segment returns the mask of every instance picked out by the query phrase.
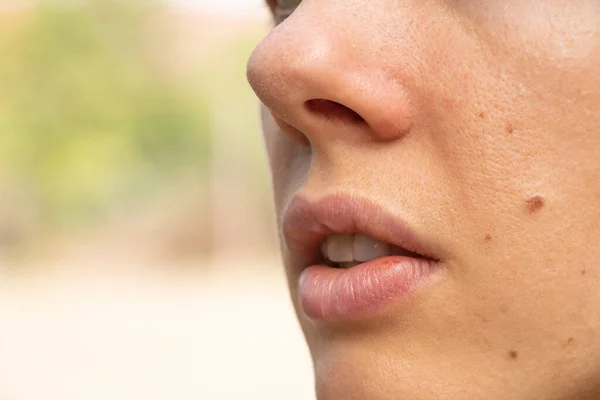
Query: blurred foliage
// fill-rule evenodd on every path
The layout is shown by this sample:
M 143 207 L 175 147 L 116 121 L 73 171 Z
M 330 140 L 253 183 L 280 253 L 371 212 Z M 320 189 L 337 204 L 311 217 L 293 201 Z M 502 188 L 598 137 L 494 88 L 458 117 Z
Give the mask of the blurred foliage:
M 162 11 L 158 5 L 148 1 L 89 0 L 82 3 L 42 1 L 30 11 L 24 26 L 14 38 L 0 49 L 0 154 L 0 198 L 4 201 L 12 196 L 18 203 L 26 199 L 42 218 L 43 224 L 55 228 L 101 216 L 117 204 L 126 204 L 155 190 L 158 185 L 184 168 L 206 171 L 209 155 L 209 127 L 207 102 L 200 91 L 186 87 L 171 77 L 161 62 L 161 47 L 154 40 L 158 33 L 152 30 Z

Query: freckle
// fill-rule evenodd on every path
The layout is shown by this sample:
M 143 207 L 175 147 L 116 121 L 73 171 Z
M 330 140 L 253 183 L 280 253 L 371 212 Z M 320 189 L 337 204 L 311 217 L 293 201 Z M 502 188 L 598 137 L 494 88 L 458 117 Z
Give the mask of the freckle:
M 485 114 L 484 112 L 480 112 L 478 115 L 478 116 L 480 119 L 484 119 L 485 118 Z
M 492 240 L 492 236 L 490 234 L 486 234 L 485 237 L 484 241 L 485 240 L 486 241 L 490 241 Z
M 506 134 L 507 133 L 512 134 L 514 132 L 514 128 L 512 124 L 511 123 L 507 123 L 505 127 Z
M 544 199 L 540 196 L 535 196 L 528 200 L 527 201 L 527 205 L 529 212 L 533 213 L 534 212 L 539 210 L 544 207 Z
M 509 357 L 512 359 L 516 359 L 518 356 L 518 352 L 513 350 L 509 352 Z

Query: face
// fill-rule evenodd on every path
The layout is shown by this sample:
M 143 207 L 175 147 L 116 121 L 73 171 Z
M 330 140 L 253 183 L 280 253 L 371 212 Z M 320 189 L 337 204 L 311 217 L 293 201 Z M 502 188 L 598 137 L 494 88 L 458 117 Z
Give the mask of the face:
M 600 397 L 600 179 L 600 8 L 598 0 L 306 0 L 280 3 L 279 9 L 299 6 L 258 45 L 248 62 L 248 80 L 262 103 L 263 129 L 271 167 L 283 256 L 292 298 L 313 358 L 318 400 L 361 399 L 591 399 Z

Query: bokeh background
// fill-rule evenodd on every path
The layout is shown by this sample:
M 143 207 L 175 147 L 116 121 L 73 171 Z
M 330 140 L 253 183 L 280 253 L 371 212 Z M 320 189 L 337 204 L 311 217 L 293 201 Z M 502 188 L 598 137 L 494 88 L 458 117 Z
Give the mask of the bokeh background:
M 278 255 L 268 172 L 259 130 L 258 103 L 245 81 L 245 59 L 270 27 L 269 15 L 261 0 L 37 0 L 0 0 L 0 400 L 275 399 L 313 399 L 311 363 L 289 300 Z

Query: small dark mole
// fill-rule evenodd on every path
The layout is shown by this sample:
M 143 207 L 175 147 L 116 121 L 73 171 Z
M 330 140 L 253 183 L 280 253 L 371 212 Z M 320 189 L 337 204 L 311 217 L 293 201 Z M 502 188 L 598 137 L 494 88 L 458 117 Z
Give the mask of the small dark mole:
M 478 115 L 478 116 L 480 119 L 484 119 L 485 118 L 485 114 L 484 112 L 480 112 Z
M 518 356 L 518 352 L 513 350 L 509 352 L 509 357 L 512 359 L 516 359 Z
M 581 275 L 586 275 L 586 270 L 582 270 L 581 273 Z
M 507 133 L 512 134 L 514 132 L 514 128 L 512 124 L 511 123 L 507 123 L 505 127 L 506 134 Z
M 535 196 L 528 200 L 527 201 L 527 205 L 529 212 L 534 212 L 539 210 L 544 207 L 544 199 L 540 196 Z
M 490 241 L 492 240 L 492 236 L 490 234 L 486 234 L 485 237 L 484 241 L 485 240 L 486 241 Z
M 573 337 L 569 337 L 567 341 L 568 343 L 572 343 L 574 340 L 574 338 Z

